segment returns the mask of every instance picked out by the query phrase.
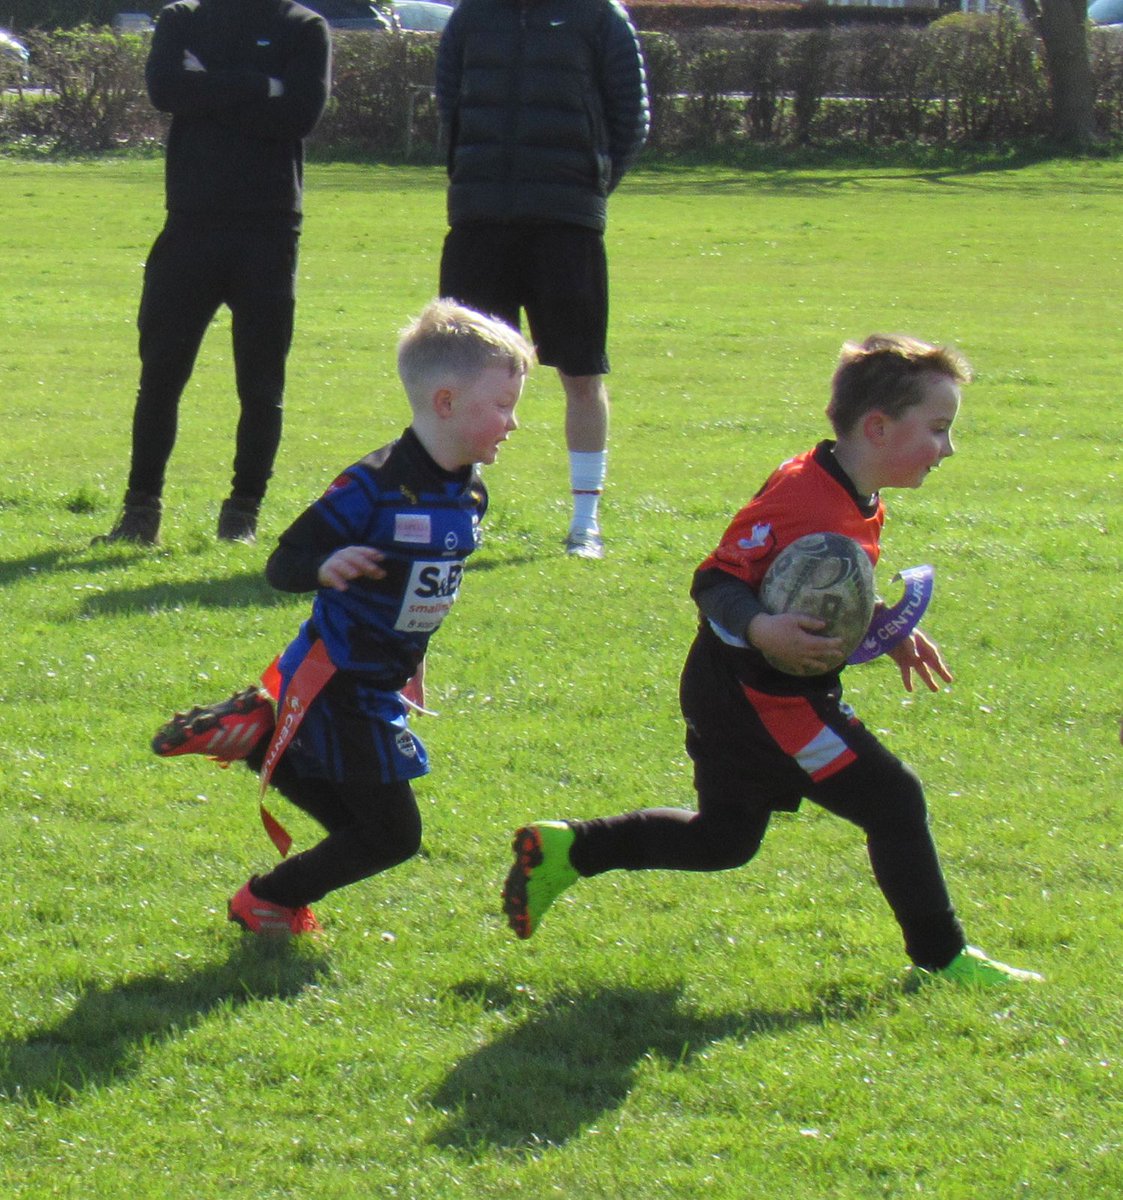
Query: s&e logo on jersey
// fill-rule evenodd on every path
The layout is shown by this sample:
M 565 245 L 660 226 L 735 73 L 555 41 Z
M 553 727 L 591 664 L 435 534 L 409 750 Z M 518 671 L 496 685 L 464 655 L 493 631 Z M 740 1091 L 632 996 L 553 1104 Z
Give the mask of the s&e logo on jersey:
M 463 574 L 463 565 L 459 562 L 435 561 L 414 563 L 403 593 L 402 603 L 395 625 L 396 631 L 430 633 L 437 629 L 455 601 Z

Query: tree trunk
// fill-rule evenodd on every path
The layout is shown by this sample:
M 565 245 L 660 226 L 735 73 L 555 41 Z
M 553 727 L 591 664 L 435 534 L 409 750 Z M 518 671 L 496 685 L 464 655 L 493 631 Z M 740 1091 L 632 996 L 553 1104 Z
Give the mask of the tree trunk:
M 1097 141 L 1094 106 L 1095 96 L 1088 48 L 1086 22 L 1087 0 L 1023 0 L 1023 6 L 1043 42 L 1045 62 L 1050 84 L 1053 137 L 1069 149 L 1083 149 Z

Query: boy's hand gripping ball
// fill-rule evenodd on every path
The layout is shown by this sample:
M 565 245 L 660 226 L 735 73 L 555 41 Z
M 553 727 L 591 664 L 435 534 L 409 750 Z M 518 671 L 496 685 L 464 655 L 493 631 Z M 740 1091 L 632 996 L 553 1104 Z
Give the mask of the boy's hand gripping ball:
M 825 623 L 820 635 L 842 639 L 844 661 L 859 646 L 869 627 L 875 604 L 873 568 L 867 555 L 856 541 L 836 533 L 825 532 L 803 536 L 783 549 L 770 566 L 761 584 L 760 599 L 769 614 L 797 613 L 817 618 Z

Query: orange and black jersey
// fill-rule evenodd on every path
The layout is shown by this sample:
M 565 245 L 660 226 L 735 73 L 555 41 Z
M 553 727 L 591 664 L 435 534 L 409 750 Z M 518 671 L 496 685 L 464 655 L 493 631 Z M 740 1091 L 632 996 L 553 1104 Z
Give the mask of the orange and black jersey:
M 746 506 L 736 514 L 715 550 L 700 565 L 694 575 L 691 592 L 706 622 L 729 648 L 735 659 L 738 676 L 751 685 L 782 694 L 809 689 L 818 691 L 837 682 L 837 672 L 805 679 L 789 676 L 769 666 L 761 655 L 744 641 L 743 634 L 751 618 L 764 610 L 757 597 L 762 579 L 776 556 L 788 545 L 811 532 L 836 532 L 859 542 L 875 566 L 879 555 L 879 539 L 885 515 L 880 496 L 861 496 L 834 457 L 832 440 L 824 440 L 812 449 L 780 465 Z

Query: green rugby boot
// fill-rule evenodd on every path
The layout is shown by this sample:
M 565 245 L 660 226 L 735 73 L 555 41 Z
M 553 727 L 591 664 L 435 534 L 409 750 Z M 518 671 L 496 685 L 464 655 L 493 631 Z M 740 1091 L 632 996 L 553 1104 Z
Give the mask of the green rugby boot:
M 507 876 L 503 890 L 503 908 L 509 925 L 520 938 L 529 938 L 537 929 L 544 915 L 556 898 L 580 877 L 570 861 L 569 852 L 575 837 L 573 829 L 565 822 L 544 821 L 534 823 L 519 829 L 514 836 L 512 847 L 515 854 L 515 862 Z
M 1044 982 L 1044 977 L 1038 973 L 1013 967 L 988 957 L 978 947 L 966 946 L 946 967 L 936 970 L 913 967 L 909 981 L 915 987 L 930 979 L 946 979 L 962 987 L 977 988 L 1001 988 L 1014 984 Z

